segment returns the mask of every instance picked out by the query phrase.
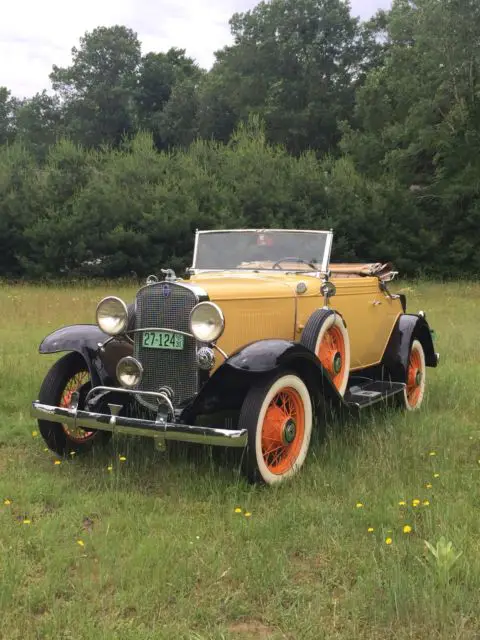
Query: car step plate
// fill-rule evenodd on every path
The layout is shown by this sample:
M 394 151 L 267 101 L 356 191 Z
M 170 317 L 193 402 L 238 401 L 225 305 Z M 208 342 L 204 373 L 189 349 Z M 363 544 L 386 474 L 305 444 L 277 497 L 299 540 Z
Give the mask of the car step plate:
M 363 379 L 361 383 L 355 382 L 347 389 L 344 399 L 347 404 L 361 409 L 386 400 L 397 394 L 402 392 L 405 386 L 403 383 L 384 381 L 366 381 Z

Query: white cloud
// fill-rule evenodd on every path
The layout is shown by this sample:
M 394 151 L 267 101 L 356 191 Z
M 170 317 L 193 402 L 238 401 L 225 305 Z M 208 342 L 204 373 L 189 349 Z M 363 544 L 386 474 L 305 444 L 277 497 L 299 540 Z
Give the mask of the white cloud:
M 16 0 L 2 8 L 2 19 L 0 25 L 0 86 L 6 86 L 18 97 L 27 96 L 50 86 L 49 76 L 53 63 L 63 67 L 70 63 L 72 47 L 77 45 L 82 35 L 98 26 L 125 25 L 135 30 L 142 44 L 142 51 L 164 51 L 173 46 L 186 49 L 188 54 L 196 59 L 201 66 L 209 68 L 214 59 L 213 52 L 230 43 L 228 20 L 235 11 L 248 10 L 257 4 L 256 0 L 208 0 L 208 5 L 196 0 L 82 0 L 78 3 L 66 3 L 62 0 Z M 376 8 L 388 5 L 390 0 L 352 0 L 352 11 L 365 17 L 375 12 Z

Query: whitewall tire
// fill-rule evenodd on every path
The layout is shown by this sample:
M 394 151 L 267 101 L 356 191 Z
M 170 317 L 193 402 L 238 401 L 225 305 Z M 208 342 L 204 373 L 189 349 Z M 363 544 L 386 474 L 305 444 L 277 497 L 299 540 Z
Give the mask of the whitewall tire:
M 345 394 L 348 383 L 350 371 L 350 345 L 348 331 L 343 317 L 335 311 L 323 309 L 319 309 L 312 314 L 305 326 L 300 342 L 316 354 L 325 370 L 329 375 L 333 384 L 341 396 Z
M 292 372 L 284 372 L 271 377 L 261 386 L 250 389 L 243 403 L 240 415 L 239 427 L 248 429 L 247 474 L 250 481 L 276 484 L 286 480 L 295 475 L 302 466 L 309 450 L 313 424 L 313 410 L 311 397 L 307 387 L 300 377 Z
M 408 411 L 414 411 L 420 409 L 424 398 L 426 382 L 426 367 L 424 350 L 422 345 L 419 340 L 414 340 L 411 346 L 407 368 L 406 379 L 406 386 L 403 392 L 403 406 Z

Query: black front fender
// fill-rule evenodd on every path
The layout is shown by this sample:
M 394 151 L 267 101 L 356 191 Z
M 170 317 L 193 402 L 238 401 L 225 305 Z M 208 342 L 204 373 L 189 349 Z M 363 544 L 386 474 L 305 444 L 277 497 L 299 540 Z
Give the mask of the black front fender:
M 89 369 L 93 385 L 117 385 L 116 374 L 116 365 L 121 358 L 127 355 L 131 355 L 133 351 L 132 345 L 125 341 L 116 339 L 109 342 L 103 348 L 102 345 L 110 338 L 95 325 L 72 325 L 61 328 L 46 336 L 39 346 L 39 353 L 48 354 L 63 352 L 79 352 L 85 360 Z
M 407 374 L 409 360 L 409 356 L 412 343 L 415 339 L 419 340 L 424 350 L 425 354 L 426 365 L 430 367 L 436 367 L 438 363 L 438 356 L 435 352 L 433 342 L 431 330 L 425 318 L 420 315 L 410 314 L 402 314 L 398 319 L 386 348 L 382 363 L 388 372 L 392 379 L 396 381 L 405 382 Z
M 277 339 L 270 339 L 250 343 L 233 354 L 221 365 L 209 379 L 193 402 L 187 407 L 182 415 L 182 420 L 190 420 L 195 415 L 212 413 L 225 410 L 239 410 L 248 390 L 251 386 L 261 382 L 265 376 L 287 369 L 295 372 L 307 385 L 312 396 L 318 401 L 327 400 L 337 407 L 344 405 L 343 400 L 314 353 L 302 345 L 292 341 Z

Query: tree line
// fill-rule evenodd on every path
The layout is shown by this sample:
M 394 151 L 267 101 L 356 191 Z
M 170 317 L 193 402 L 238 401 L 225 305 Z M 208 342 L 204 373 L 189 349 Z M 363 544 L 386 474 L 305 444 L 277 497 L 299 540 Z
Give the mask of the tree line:
M 190 262 L 194 229 L 232 226 L 322 228 L 335 229 L 334 258 L 340 260 L 392 260 L 404 275 L 424 273 L 448 278 L 480 273 L 480 7 L 475 0 L 394 0 L 392 9 L 363 22 L 353 17 L 345 0 L 273 0 L 230 19 L 233 44 L 216 53 L 216 62 L 207 73 L 180 49 L 142 55 L 137 35 L 125 26 L 100 27 L 86 34 L 72 50 L 72 64 L 64 68 L 54 66 L 50 75 L 53 90 L 22 100 L 0 87 L 0 277 L 17 278 L 143 275 L 168 265 L 180 270 Z

